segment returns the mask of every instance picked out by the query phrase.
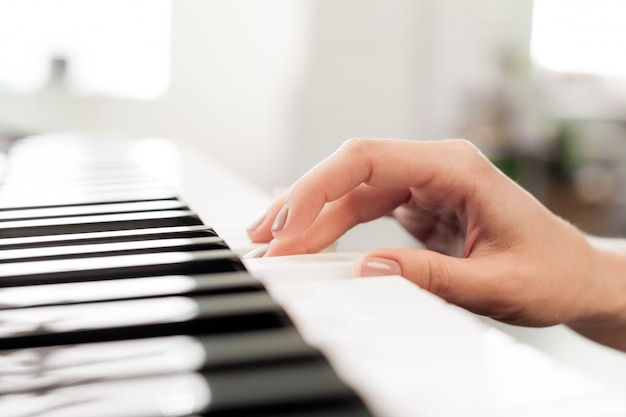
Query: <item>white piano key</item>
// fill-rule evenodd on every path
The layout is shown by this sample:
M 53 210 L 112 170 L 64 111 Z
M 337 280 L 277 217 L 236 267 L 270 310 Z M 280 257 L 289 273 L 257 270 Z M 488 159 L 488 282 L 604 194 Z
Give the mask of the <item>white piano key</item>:
M 121 416 L 144 417 L 171 416 L 188 416 L 207 408 L 211 401 L 211 391 L 204 378 L 198 374 L 180 374 L 147 379 L 109 382 L 93 385 L 89 384 L 46 392 L 42 394 L 35 393 L 28 395 L 0 398 L 0 407 L 3 417 L 108 417 Z
M 281 283 L 270 287 L 271 293 L 284 307 L 306 340 L 326 353 L 338 373 L 363 396 L 364 401 L 380 416 L 406 417 L 417 416 L 513 416 L 526 417 L 541 415 L 564 416 L 588 416 L 591 409 L 593 416 L 626 416 L 626 404 L 586 375 L 562 365 L 535 349 L 517 342 L 464 310 L 448 304 L 400 277 L 380 277 L 329 281 Z
M 330 252 L 307 255 L 298 255 L 274 257 L 250 258 L 244 258 L 242 261 L 251 274 L 265 284 L 270 285 L 281 282 L 306 281 L 332 280 L 351 277 L 354 263 L 361 254 L 357 252 Z

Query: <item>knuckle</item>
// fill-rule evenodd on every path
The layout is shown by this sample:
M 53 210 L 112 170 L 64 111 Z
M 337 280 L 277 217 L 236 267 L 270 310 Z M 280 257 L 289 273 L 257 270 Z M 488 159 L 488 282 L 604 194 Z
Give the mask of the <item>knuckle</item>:
M 433 256 L 427 258 L 426 265 L 426 276 L 428 277 L 426 285 L 424 289 L 436 295 L 444 297 L 450 286 L 450 271 L 446 263 L 441 261 L 440 257 L 431 257 Z
M 476 152 L 478 151 L 478 148 L 470 141 L 466 139 L 459 138 L 457 139 L 453 139 L 449 140 L 449 144 L 450 143 L 462 150 L 469 153 Z
M 448 142 L 453 149 L 453 152 L 458 161 L 462 161 L 465 166 L 463 169 L 473 172 L 475 174 L 482 174 L 486 175 L 495 172 L 493 165 L 477 146 L 470 141 L 465 139 L 453 139 Z
M 358 152 L 362 152 L 370 148 L 372 143 L 373 139 L 358 137 L 354 137 L 356 138 L 351 138 L 344 141 L 338 150 L 345 152 L 352 153 Z
M 477 146 L 468 140 L 464 139 L 455 139 L 451 141 L 451 145 L 454 146 L 459 155 L 471 161 L 476 162 L 484 160 L 484 156 Z

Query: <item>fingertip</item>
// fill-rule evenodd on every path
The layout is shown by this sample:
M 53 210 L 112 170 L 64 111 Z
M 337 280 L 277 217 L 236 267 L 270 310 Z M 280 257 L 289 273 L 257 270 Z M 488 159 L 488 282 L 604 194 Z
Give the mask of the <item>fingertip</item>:
M 252 242 L 259 243 L 263 242 L 264 243 L 269 242 L 273 237 L 270 228 L 273 217 L 271 216 L 269 211 L 263 213 L 253 220 L 247 228 L 246 231 L 247 235 Z
M 251 250 L 242 256 L 243 259 L 250 259 L 259 258 L 265 256 L 266 253 L 268 248 L 268 245 L 264 245 L 260 246 L 255 248 L 256 249 Z
M 275 238 L 274 237 L 272 231 L 273 224 L 276 222 L 276 218 L 282 208 L 285 204 L 285 201 L 283 197 L 279 197 L 274 199 L 264 211 L 254 218 L 246 229 L 246 232 L 249 238 L 254 242 L 261 242 L 265 243 Z
M 455 259 L 429 250 L 419 249 L 383 249 L 371 251 L 364 254 L 355 266 L 355 275 L 364 277 L 372 276 L 400 275 L 421 288 L 439 295 L 447 292 L 452 279 L 452 271 L 457 269 L 452 266 Z
M 285 225 L 286 225 L 287 219 L 289 212 L 289 208 L 285 203 L 282 207 L 278 213 L 272 225 L 271 230 L 272 233 L 275 238 L 280 238 L 282 230 L 283 230 Z
M 294 248 L 290 246 L 290 242 L 280 241 L 276 239 L 272 239 L 267 246 L 265 252 L 263 253 L 263 257 L 267 257 L 282 256 L 291 255 L 301 253 L 298 248 Z
M 359 277 L 389 276 L 392 275 L 402 275 L 402 268 L 399 262 L 395 259 L 386 257 L 372 256 L 363 256 L 356 264 L 354 274 Z
M 269 257 L 276 256 L 275 249 L 276 243 L 276 241 L 277 240 L 273 239 L 268 242 L 268 243 L 263 254 L 263 257 Z

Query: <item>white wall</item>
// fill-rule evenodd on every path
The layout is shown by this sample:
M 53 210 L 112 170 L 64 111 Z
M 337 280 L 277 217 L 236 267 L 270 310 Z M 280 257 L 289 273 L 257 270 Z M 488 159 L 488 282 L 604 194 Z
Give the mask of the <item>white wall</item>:
M 297 120 L 298 160 L 306 168 L 333 150 L 345 139 L 355 136 L 439 139 L 453 135 L 463 117 L 465 95 L 490 87 L 501 80 L 497 54 L 505 47 L 526 54 L 530 35 L 532 2 L 485 0 L 397 0 L 381 2 L 374 0 L 322 0 L 314 2 L 316 14 L 313 24 L 313 42 L 304 83 L 301 88 Z
M 31 131 L 77 130 L 84 131 L 119 131 L 138 136 L 163 136 L 199 143 L 215 157 L 234 167 L 255 182 L 263 186 L 279 183 L 283 177 L 290 147 L 291 112 L 294 86 L 299 82 L 300 69 L 304 64 L 310 22 L 309 0 L 269 0 L 261 2 L 252 0 L 219 1 L 182 0 L 172 2 L 173 17 L 171 85 L 166 95 L 154 101 L 141 101 L 75 96 L 55 89 L 32 95 L 0 94 L 0 125 Z
M 492 61 L 493 39 L 527 38 L 530 2 L 483 0 L 391 0 L 383 2 L 374 0 L 231 0 L 180 0 L 172 2 L 173 17 L 171 85 L 166 95 L 154 102 L 71 96 L 62 91 L 47 91 L 33 95 L 0 94 L 0 125 L 36 131 L 64 130 L 119 131 L 141 136 L 150 135 L 164 136 L 199 143 L 209 152 L 265 188 L 285 184 L 336 148 L 344 140 L 352 136 L 430 138 L 446 137 L 458 119 L 460 95 L 469 87 L 487 83 L 494 76 Z

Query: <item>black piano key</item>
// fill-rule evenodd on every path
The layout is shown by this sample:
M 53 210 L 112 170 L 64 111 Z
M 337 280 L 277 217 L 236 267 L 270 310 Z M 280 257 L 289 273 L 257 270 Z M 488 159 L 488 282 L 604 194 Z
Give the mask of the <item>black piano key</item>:
M 186 252 L 168 252 L 153 254 L 140 254 L 73 259 L 67 259 L 12 263 L 4 264 L 0 271 L 0 287 L 86 281 L 131 278 L 180 274 L 186 275 L 191 274 L 213 273 L 245 270 L 244 265 L 236 254 L 230 250 L 221 250 Z
M 353 391 L 340 380 L 326 361 L 320 358 L 278 364 L 253 366 L 223 371 L 210 371 L 203 374 L 207 381 L 210 388 L 211 400 L 203 413 L 210 416 L 214 413 L 239 410 L 254 414 L 265 408 L 278 410 L 283 407 L 293 408 L 297 407 L 302 410 L 319 403 L 348 398 L 355 399 Z
M 0 210 L 0 221 L 17 220 L 27 220 L 60 217 L 68 217 L 101 214 L 107 214 L 154 211 L 165 210 L 188 210 L 188 206 L 179 200 L 172 199 L 168 200 L 157 200 L 121 203 L 98 204 L 37 208 L 27 208 L 16 210 Z
M 283 309 L 264 291 L 243 293 L 186 297 L 179 296 L 148 299 L 27 308 L 0 311 L 0 350 L 121 340 L 177 335 L 218 334 L 292 326 Z
M 5 187 L 0 187 L 0 209 L 5 210 L 15 210 L 27 208 L 69 206 L 77 205 L 100 204 L 134 202 L 155 200 L 178 199 L 178 193 L 173 189 L 166 187 L 144 187 L 135 186 L 121 189 L 118 187 L 100 190 L 93 190 L 90 192 L 74 193 L 75 190 L 57 190 L 57 193 L 52 193 L 48 195 L 40 196 L 33 190 L 21 193 L 9 193 Z
M 0 287 L 0 310 L 66 304 L 72 304 L 103 301 L 123 300 L 178 295 L 195 295 L 224 294 L 257 291 L 265 289 L 261 283 L 245 271 L 214 273 L 194 275 L 171 275 L 96 281 L 46 284 L 29 286 Z
M 272 329 L 215 336 L 198 336 L 196 340 L 202 345 L 205 355 L 201 367 L 196 370 L 204 370 L 247 366 L 248 364 L 274 362 L 278 362 L 303 358 L 321 357 L 321 353 L 303 340 L 295 328 L 290 326 L 285 328 Z
M 133 241 L 175 238 L 218 237 L 217 233 L 210 227 L 203 225 L 195 226 L 174 226 L 157 228 L 135 229 L 96 232 L 38 236 L 34 236 L 0 239 L 0 250 L 51 247 L 102 243 L 121 242 L 129 242 Z
M 195 372 L 248 366 L 265 363 L 275 363 L 320 357 L 320 352 L 305 342 L 293 327 L 259 330 L 217 335 L 182 335 L 139 339 L 20 349 L 0 352 L 0 358 L 5 366 L 4 372 L 0 375 L 0 395 L 17 394 L 64 388 L 86 383 L 152 376 L 170 373 Z
M 235 409 L 215 411 L 190 417 L 199 417 L 203 416 L 216 417 L 372 417 L 372 415 L 368 410 L 361 400 L 355 397 L 320 401 L 312 403 L 286 405 L 282 404 L 271 407 L 264 407 L 252 410 L 248 409 Z
M 166 210 L 150 212 L 113 214 L 43 219 L 10 221 L 0 222 L 0 238 L 38 236 L 56 234 L 81 233 L 103 231 L 136 229 L 160 227 L 201 225 L 202 221 L 194 213 L 184 210 Z
M 220 250 L 229 249 L 225 242 L 219 237 L 200 237 L 184 239 L 179 238 L 125 242 L 101 243 L 80 245 L 39 248 L 16 249 L 0 251 L 0 263 L 27 262 L 60 259 L 75 259 L 91 257 L 149 253 L 180 252 L 187 252 L 203 250 Z

